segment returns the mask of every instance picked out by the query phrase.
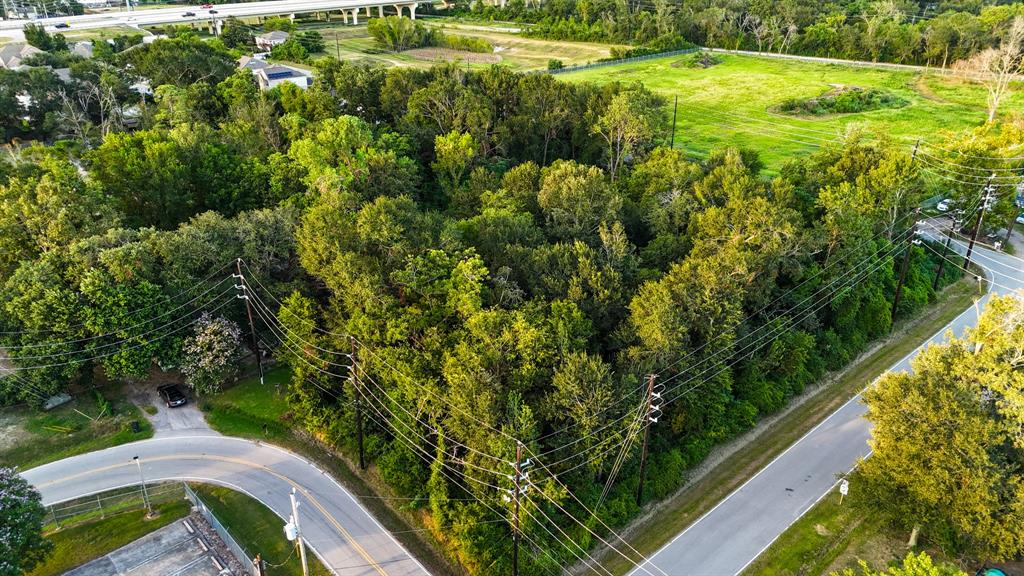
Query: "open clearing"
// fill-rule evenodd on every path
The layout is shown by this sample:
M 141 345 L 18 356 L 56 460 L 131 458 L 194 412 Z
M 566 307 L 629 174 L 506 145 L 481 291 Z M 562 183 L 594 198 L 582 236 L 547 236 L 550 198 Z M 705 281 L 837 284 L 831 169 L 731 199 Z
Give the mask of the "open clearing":
M 443 29 L 444 33 L 485 39 L 495 47 L 496 53 L 482 54 L 450 50 L 437 54 L 448 60 L 460 60 L 469 67 L 485 67 L 495 63 L 506 65 L 515 70 L 547 69 L 548 60 L 557 59 L 567 65 L 594 62 L 610 55 L 611 45 L 593 43 L 552 41 L 528 38 L 501 28 L 493 28 L 476 24 L 466 24 L 438 18 L 425 23 L 429 26 Z M 323 35 L 326 45 L 325 54 L 352 61 L 383 64 L 389 66 L 407 66 L 428 68 L 436 62 L 434 55 L 425 58 L 416 50 L 396 53 L 381 50 L 369 34 L 365 25 L 356 26 L 315 21 L 300 27 L 303 29 L 315 29 Z
M 758 151 L 770 170 L 777 169 L 788 159 L 811 151 L 821 144 L 856 126 L 877 137 L 887 136 L 910 145 L 920 137 L 931 138 L 943 130 L 953 131 L 981 124 L 985 119 L 985 92 L 982 87 L 948 76 L 734 55 L 721 55 L 722 63 L 708 68 L 688 68 L 683 62 L 688 56 L 672 56 L 635 63 L 605 66 L 559 75 L 566 80 L 604 82 L 641 82 L 649 88 L 670 97 L 679 96 L 678 118 L 676 124 L 676 144 L 700 156 L 719 145 L 746 147 Z M 772 113 L 772 109 L 789 98 L 807 98 L 820 95 L 837 85 L 887 90 L 909 101 L 909 105 L 902 108 L 808 118 Z M 1018 86 L 1017 92 L 1006 99 L 1001 111 L 1024 109 L 1024 87 Z

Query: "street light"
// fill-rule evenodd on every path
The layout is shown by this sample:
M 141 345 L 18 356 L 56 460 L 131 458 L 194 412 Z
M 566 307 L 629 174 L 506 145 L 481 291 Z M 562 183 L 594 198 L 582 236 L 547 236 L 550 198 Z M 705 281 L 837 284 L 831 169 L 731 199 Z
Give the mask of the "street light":
M 153 512 L 149 498 L 147 488 L 141 465 L 141 461 L 138 456 L 134 456 L 133 460 L 137 465 L 141 482 L 142 482 L 142 489 L 145 503 L 147 510 L 147 517 L 153 516 Z

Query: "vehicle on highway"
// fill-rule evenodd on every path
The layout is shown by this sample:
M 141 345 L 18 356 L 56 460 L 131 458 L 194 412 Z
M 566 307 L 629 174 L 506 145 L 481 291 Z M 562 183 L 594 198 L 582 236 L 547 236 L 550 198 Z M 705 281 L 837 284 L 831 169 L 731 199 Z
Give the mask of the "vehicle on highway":
M 57 23 L 54 27 L 58 29 L 65 29 L 70 28 L 70 24 L 65 22 L 61 22 L 63 23 Z
M 175 384 L 169 384 L 161 386 L 157 389 L 158 393 L 165 403 L 168 408 L 177 407 L 187 403 L 187 398 L 181 388 Z
M 199 7 L 203 9 L 208 9 L 213 8 L 213 4 L 211 3 L 207 3 L 202 5 Z
M 194 12 L 188 11 L 181 16 L 184 17 L 194 17 L 196 14 Z
M 949 211 L 953 203 L 952 199 L 947 198 L 942 200 L 938 203 L 936 207 L 938 211 L 944 213 Z
M 215 9 L 210 9 L 209 12 L 209 14 L 214 15 L 212 14 L 216 14 L 219 12 Z

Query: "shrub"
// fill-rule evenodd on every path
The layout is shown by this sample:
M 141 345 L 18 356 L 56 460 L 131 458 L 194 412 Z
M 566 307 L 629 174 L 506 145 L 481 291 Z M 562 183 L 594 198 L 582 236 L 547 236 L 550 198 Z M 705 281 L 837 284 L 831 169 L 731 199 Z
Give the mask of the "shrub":
M 547 66 L 549 70 L 558 70 L 564 68 L 564 64 L 561 60 L 557 59 L 550 59 Z
M 198 394 L 206 394 L 219 391 L 222 383 L 236 375 L 241 354 L 241 331 L 237 324 L 222 317 L 216 317 L 204 312 L 195 325 L 194 333 L 185 340 L 182 346 L 183 360 L 181 370 L 186 380 L 186 384 L 193 388 Z
M 785 101 L 778 107 L 783 113 L 817 115 L 855 113 L 881 109 L 905 107 L 910 102 L 890 92 L 875 88 L 867 89 L 849 86 L 835 88 L 818 97 L 806 99 L 790 99 Z

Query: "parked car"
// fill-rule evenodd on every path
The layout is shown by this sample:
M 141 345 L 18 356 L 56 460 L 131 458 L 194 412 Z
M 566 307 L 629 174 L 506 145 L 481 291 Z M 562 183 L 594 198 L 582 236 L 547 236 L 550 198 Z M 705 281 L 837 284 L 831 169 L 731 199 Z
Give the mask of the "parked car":
M 164 401 L 168 408 L 177 407 L 187 403 L 187 398 L 181 388 L 175 384 L 162 385 L 157 389 L 160 396 Z
M 1024 224 L 1024 212 L 1023 212 L 1016 218 L 1016 222 L 1020 224 Z
M 188 11 L 181 16 L 184 17 L 194 17 L 196 14 L 194 12 Z
M 948 198 L 942 200 L 938 203 L 936 207 L 938 211 L 944 213 L 948 212 L 951 208 L 953 204 L 953 200 Z
M 54 27 L 58 29 L 65 29 L 70 28 L 70 24 L 65 22 L 61 22 L 63 23 L 56 23 Z

